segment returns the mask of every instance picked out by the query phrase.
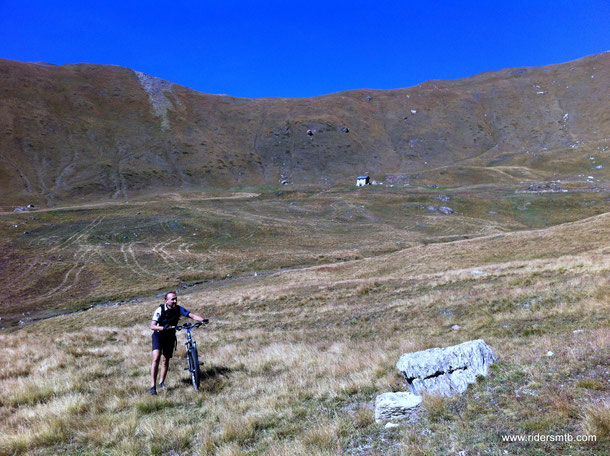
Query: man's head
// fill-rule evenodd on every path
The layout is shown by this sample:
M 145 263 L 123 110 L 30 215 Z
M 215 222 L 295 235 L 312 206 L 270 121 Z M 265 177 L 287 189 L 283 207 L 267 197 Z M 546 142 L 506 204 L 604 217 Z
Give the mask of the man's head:
M 172 291 L 171 291 L 165 294 L 165 302 L 167 307 L 171 309 L 175 307 L 177 304 L 177 296 L 176 292 Z

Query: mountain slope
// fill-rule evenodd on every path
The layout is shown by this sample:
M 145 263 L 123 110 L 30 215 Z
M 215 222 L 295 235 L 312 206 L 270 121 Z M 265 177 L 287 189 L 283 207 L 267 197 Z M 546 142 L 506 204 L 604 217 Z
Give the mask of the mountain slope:
M 332 184 L 349 182 L 363 172 L 398 183 L 420 179 L 449 185 L 498 180 L 531 180 L 592 174 L 606 176 L 606 169 L 596 170 L 589 158 L 592 153 L 605 158 L 610 131 L 610 52 L 567 63 L 536 68 L 507 69 L 453 81 L 430 81 L 411 88 L 392 90 L 356 90 L 313 98 L 293 99 L 244 99 L 221 95 L 208 95 L 122 67 L 86 64 L 57 66 L 0 60 L 0 204 L 6 208 L 18 204 L 53 205 L 72 198 L 126 197 L 136 190 L 184 189 L 214 186 L 273 184 L 284 178 L 296 183 Z

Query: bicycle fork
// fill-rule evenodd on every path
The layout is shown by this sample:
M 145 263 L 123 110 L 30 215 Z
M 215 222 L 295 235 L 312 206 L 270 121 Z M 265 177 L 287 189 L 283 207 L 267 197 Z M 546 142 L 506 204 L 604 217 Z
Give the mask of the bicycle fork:
M 187 359 L 188 357 L 188 353 L 191 348 L 194 348 L 196 351 L 196 342 L 191 340 L 190 334 L 190 330 L 187 334 L 187 342 L 184 343 L 187 355 Z M 189 365 L 188 367 L 184 368 L 184 370 L 191 370 L 191 366 Z M 198 362 L 199 366 L 201 366 L 205 363 L 201 361 L 200 361 Z

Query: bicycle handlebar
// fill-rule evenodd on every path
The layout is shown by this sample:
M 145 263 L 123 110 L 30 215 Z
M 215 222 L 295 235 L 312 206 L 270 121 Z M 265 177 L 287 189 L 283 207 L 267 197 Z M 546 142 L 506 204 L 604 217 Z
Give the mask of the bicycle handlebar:
M 182 325 L 179 325 L 175 326 L 169 328 L 171 329 L 175 329 L 178 331 L 185 329 L 191 329 L 198 328 L 201 326 L 209 323 L 209 319 L 208 321 L 207 319 L 202 322 L 198 322 L 194 324 L 190 323 L 186 323 Z

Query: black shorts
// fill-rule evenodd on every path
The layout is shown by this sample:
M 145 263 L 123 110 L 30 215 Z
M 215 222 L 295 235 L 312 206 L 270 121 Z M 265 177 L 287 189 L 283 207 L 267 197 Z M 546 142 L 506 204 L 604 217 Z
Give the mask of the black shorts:
M 162 355 L 166 358 L 172 358 L 174 349 L 176 344 L 176 336 L 175 331 L 154 331 L 152 335 L 152 350 L 161 350 Z

